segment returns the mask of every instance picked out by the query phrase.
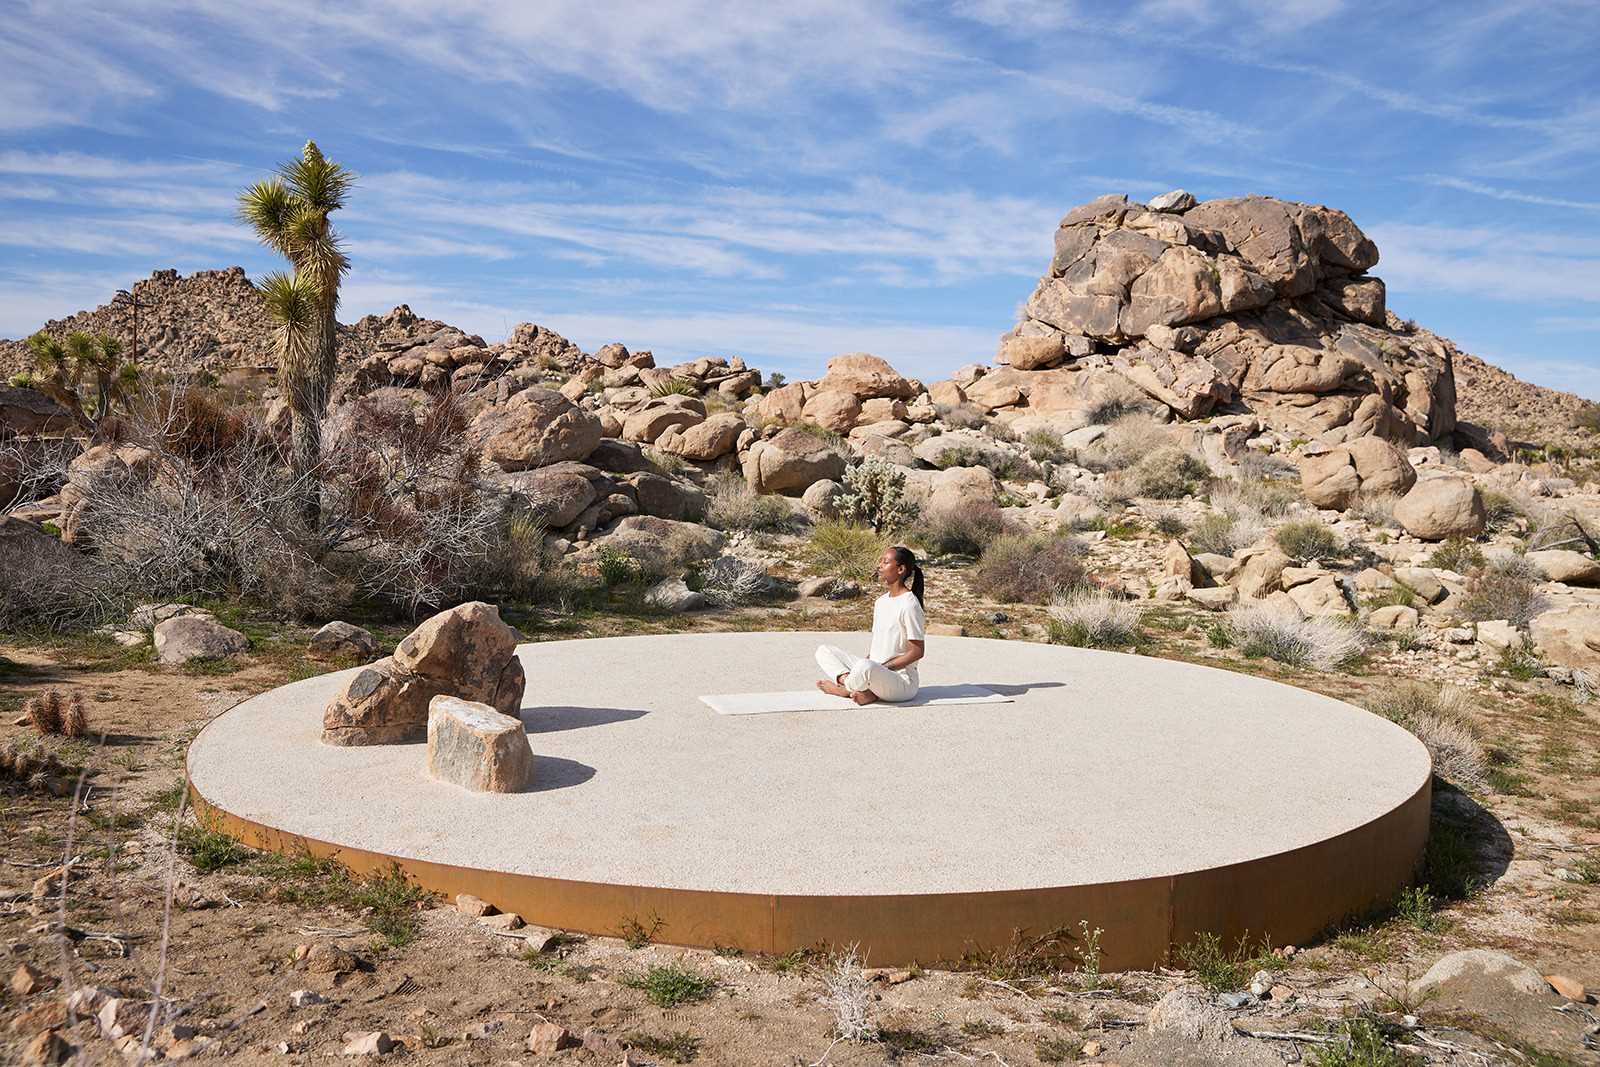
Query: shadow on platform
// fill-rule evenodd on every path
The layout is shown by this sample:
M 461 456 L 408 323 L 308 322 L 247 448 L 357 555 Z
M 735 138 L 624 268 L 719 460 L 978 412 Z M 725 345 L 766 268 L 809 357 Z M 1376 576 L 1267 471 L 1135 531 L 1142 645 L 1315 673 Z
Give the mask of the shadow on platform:
M 549 707 L 532 707 L 520 709 L 519 714 L 528 734 L 551 733 L 634 720 L 648 713 L 640 709 L 601 708 L 565 706 Z
M 597 770 L 589 765 L 569 759 L 535 754 L 534 758 L 533 785 L 523 793 L 535 793 L 551 791 L 583 784 L 595 776 Z

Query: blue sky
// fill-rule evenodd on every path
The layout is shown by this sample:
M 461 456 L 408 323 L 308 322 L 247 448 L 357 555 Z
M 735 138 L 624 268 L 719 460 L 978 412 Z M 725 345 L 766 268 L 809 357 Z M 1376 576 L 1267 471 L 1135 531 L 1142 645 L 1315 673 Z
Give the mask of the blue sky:
M 308 135 L 362 178 L 340 222 L 354 260 L 341 315 L 347 320 L 400 303 L 498 340 L 518 320 L 550 325 L 590 350 L 614 339 L 669 359 L 721 352 L 808 377 L 836 352 L 866 349 L 930 380 L 967 361 L 986 361 L 1048 260 L 1055 223 L 1072 206 L 1107 191 L 1147 197 L 1179 185 L 1204 198 L 1260 193 L 1345 208 L 1379 245 L 1392 308 L 1529 380 L 1600 398 L 1600 4 L 1589 2 L 1411 4 L 1328 0 L 1160 0 L 1126 5 L 998 0 L 903 4 L 840 0 L 780 4 L 493 2 L 197 0 L 179 3 L 5 3 L 0 49 L 0 335 L 17 337 L 159 268 L 198 269 L 242 263 L 253 276 L 278 265 L 232 218 L 235 192 L 298 150 Z

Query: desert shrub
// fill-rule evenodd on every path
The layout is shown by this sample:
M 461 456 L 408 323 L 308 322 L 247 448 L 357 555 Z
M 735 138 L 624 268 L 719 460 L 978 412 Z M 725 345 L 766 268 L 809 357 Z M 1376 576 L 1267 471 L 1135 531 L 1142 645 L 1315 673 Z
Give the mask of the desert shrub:
M 978 555 L 994 540 L 1005 532 L 1009 525 L 998 505 L 984 500 L 971 506 L 944 507 L 925 513 L 912 531 L 912 539 L 934 555 Z
M 596 559 L 597 572 L 601 582 L 606 588 L 615 588 L 640 583 L 644 577 L 643 570 L 635 559 L 610 546 L 602 546 L 598 551 Z
M 1078 464 L 1093 470 L 1106 472 L 1126 469 L 1133 466 L 1154 449 L 1171 446 L 1171 432 L 1167 426 L 1144 414 L 1124 414 L 1109 424 L 1106 434 L 1088 448 L 1078 451 Z
M 837 498 L 836 506 L 839 517 L 846 522 L 869 526 L 879 534 L 899 530 L 914 521 L 919 511 L 918 505 L 907 497 L 905 490 L 906 479 L 904 471 L 896 465 L 876 456 L 869 456 L 847 470 L 844 476 L 845 491 Z
M 1400 524 L 1394 515 L 1394 509 L 1400 498 L 1396 493 L 1364 493 L 1359 495 L 1350 510 L 1359 518 L 1376 528 L 1399 529 Z
M 1573 428 L 1587 431 L 1591 433 L 1600 433 L 1600 405 L 1591 402 L 1583 404 L 1573 415 L 1571 422 Z
M 1413 683 L 1382 689 L 1366 703 L 1368 709 L 1394 722 L 1416 736 L 1430 752 L 1435 776 L 1462 789 L 1476 792 L 1486 788 L 1489 778 L 1488 759 L 1469 720 L 1467 699 L 1460 691 L 1450 688 L 1441 689 Z
M 951 429 L 977 429 L 983 427 L 986 421 L 983 411 L 975 405 L 967 403 L 956 405 L 936 405 L 936 411 L 940 419 Z
M 89 559 L 72 552 L 42 552 L 33 550 L 22 538 L 0 540 L 0 629 L 3 633 L 55 633 L 91 626 L 125 613 L 129 600 L 118 587 L 106 582 Z
M 819 1001 L 832 1012 L 834 1019 L 833 1033 L 840 1039 L 854 1041 L 874 1041 L 879 1036 L 879 1027 L 875 1017 L 875 995 L 859 959 L 857 946 L 853 944 L 846 949 L 832 955 L 819 975 L 824 988 Z
M 1242 531 L 1236 519 L 1230 515 L 1212 512 L 1205 515 L 1189 530 L 1185 543 L 1191 552 L 1229 555 L 1248 544 L 1253 542 L 1254 538 L 1243 536 L 1247 531 Z
M 761 595 L 768 583 L 766 569 L 762 564 L 732 556 L 722 556 L 697 569 L 695 585 L 711 604 L 718 607 L 735 607 L 748 603 Z
M 1276 543 L 1291 559 L 1301 562 L 1324 559 L 1342 551 L 1344 546 L 1333 530 L 1323 522 L 1316 520 L 1304 520 L 1287 523 L 1275 532 Z
M 1108 648 L 1124 647 L 1138 642 L 1141 610 L 1136 604 L 1118 599 L 1103 591 L 1081 588 L 1055 599 L 1050 608 L 1047 628 L 1050 642 L 1077 647 Z
M 879 535 L 870 527 L 838 521 L 827 521 L 815 525 L 804 549 L 804 556 L 808 564 L 819 573 L 862 583 L 873 580 L 884 545 Z
M 773 494 L 761 494 L 750 488 L 743 477 L 734 472 L 719 472 L 707 484 L 707 519 L 711 526 L 724 530 L 743 530 L 776 531 L 786 528 L 793 521 L 793 510 L 786 498 Z
M 65 484 L 70 463 L 83 450 L 79 442 L 71 438 L 49 439 L 27 439 L 7 435 L 0 429 L 0 516 L 19 506 L 54 495 Z
M 957 467 L 965 467 L 984 466 L 988 451 L 974 444 L 963 443 L 941 449 L 935 458 L 934 465 L 942 469 Z
M 1038 463 L 1049 462 L 1061 462 L 1066 456 L 1067 450 L 1063 443 L 1061 434 L 1043 428 L 1030 431 L 1022 441 L 1030 458 Z
M 1265 657 L 1293 666 L 1331 670 L 1356 658 L 1365 648 L 1365 641 L 1360 631 L 1348 623 L 1324 617 L 1301 618 L 1294 614 L 1264 605 L 1246 605 L 1232 609 L 1227 616 L 1226 628 L 1233 645 L 1248 657 Z
M 1497 563 L 1486 567 L 1472 582 L 1468 590 L 1460 600 L 1459 611 L 1462 618 L 1469 621 L 1505 620 L 1524 629 L 1545 606 L 1544 598 L 1537 593 L 1537 579 L 1529 575 L 1530 566 L 1519 560 L 1521 565 Z
M 1168 445 L 1154 450 L 1139 460 L 1132 470 L 1131 484 L 1138 496 L 1158 499 L 1176 499 L 1196 491 L 1210 475 L 1209 468 L 1199 459 L 1180 447 Z
M 1310 1053 L 1313 1067 L 1410 1067 L 1418 1061 L 1391 1047 L 1380 1029 L 1369 1019 L 1355 1019 L 1344 1024 L 1345 1040 L 1324 1045 Z
M 661 398 L 673 395 L 698 396 L 699 391 L 694 382 L 680 376 L 675 376 L 658 382 L 649 389 L 650 395 L 655 398 Z
M 652 966 L 643 974 L 623 976 L 619 981 L 623 986 L 639 990 L 654 1004 L 662 1008 L 671 1008 L 681 1004 L 704 1000 L 710 997 L 717 987 L 716 980 L 675 962 L 670 964 Z
M 1087 574 L 1079 561 L 1084 549 L 1076 539 L 1063 534 L 1005 534 L 992 541 L 971 571 L 969 582 L 978 594 L 1007 603 L 1021 602 L 1048 604 L 1059 594 L 1084 587 L 1088 584 Z
M 1154 511 L 1149 515 L 1151 527 L 1166 536 L 1176 538 L 1184 536 L 1189 531 L 1189 525 L 1181 513 L 1174 509 L 1165 508 Z
M 1432 568 L 1447 570 L 1461 574 L 1469 574 L 1485 565 L 1485 557 L 1481 548 L 1470 540 L 1458 536 L 1442 542 L 1429 557 L 1429 564 Z

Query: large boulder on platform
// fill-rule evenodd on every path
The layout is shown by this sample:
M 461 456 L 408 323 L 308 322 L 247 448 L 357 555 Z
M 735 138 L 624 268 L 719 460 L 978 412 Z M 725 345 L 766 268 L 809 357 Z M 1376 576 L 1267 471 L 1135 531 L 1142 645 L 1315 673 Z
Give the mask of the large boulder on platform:
M 398 644 L 394 656 L 382 658 L 353 676 L 325 708 L 323 740 L 334 745 L 368 745 L 422 740 L 427 728 L 429 701 L 440 694 L 491 705 L 505 715 L 515 715 L 520 708 L 525 684 L 524 669 L 515 654 L 518 633 L 500 619 L 497 607 L 483 602 L 470 602 L 432 616 Z
M 523 791 L 533 784 L 533 756 L 521 719 L 501 713 L 488 705 L 441 694 L 430 701 L 427 728 L 428 771 L 434 778 L 478 792 L 510 793 Z
M 816 436 L 799 429 L 785 429 L 771 438 L 755 442 L 745 456 L 742 469 L 748 484 L 756 492 L 799 494 L 816 481 L 826 479 L 841 480 L 846 467 L 845 457 Z
M 155 653 L 159 663 L 170 665 L 181 665 L 197 659 L 221 659 L 230 658 L 247 650 L 250 644 L 244 634 L 224 626 L 207 616 L 195 615 L 184 615 L 168 619 L 156 625 L 153 632 Z

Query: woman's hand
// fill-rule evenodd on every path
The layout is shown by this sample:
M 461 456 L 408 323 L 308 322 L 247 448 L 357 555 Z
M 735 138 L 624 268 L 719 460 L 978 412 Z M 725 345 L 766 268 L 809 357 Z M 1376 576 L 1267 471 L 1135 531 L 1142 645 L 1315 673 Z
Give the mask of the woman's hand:
M 891 670 L 901 670 L 923 658 L 925 651 L 925 641 L 913 640 L 907 642 L 907 651 L 885 662 L 883 666 Z

